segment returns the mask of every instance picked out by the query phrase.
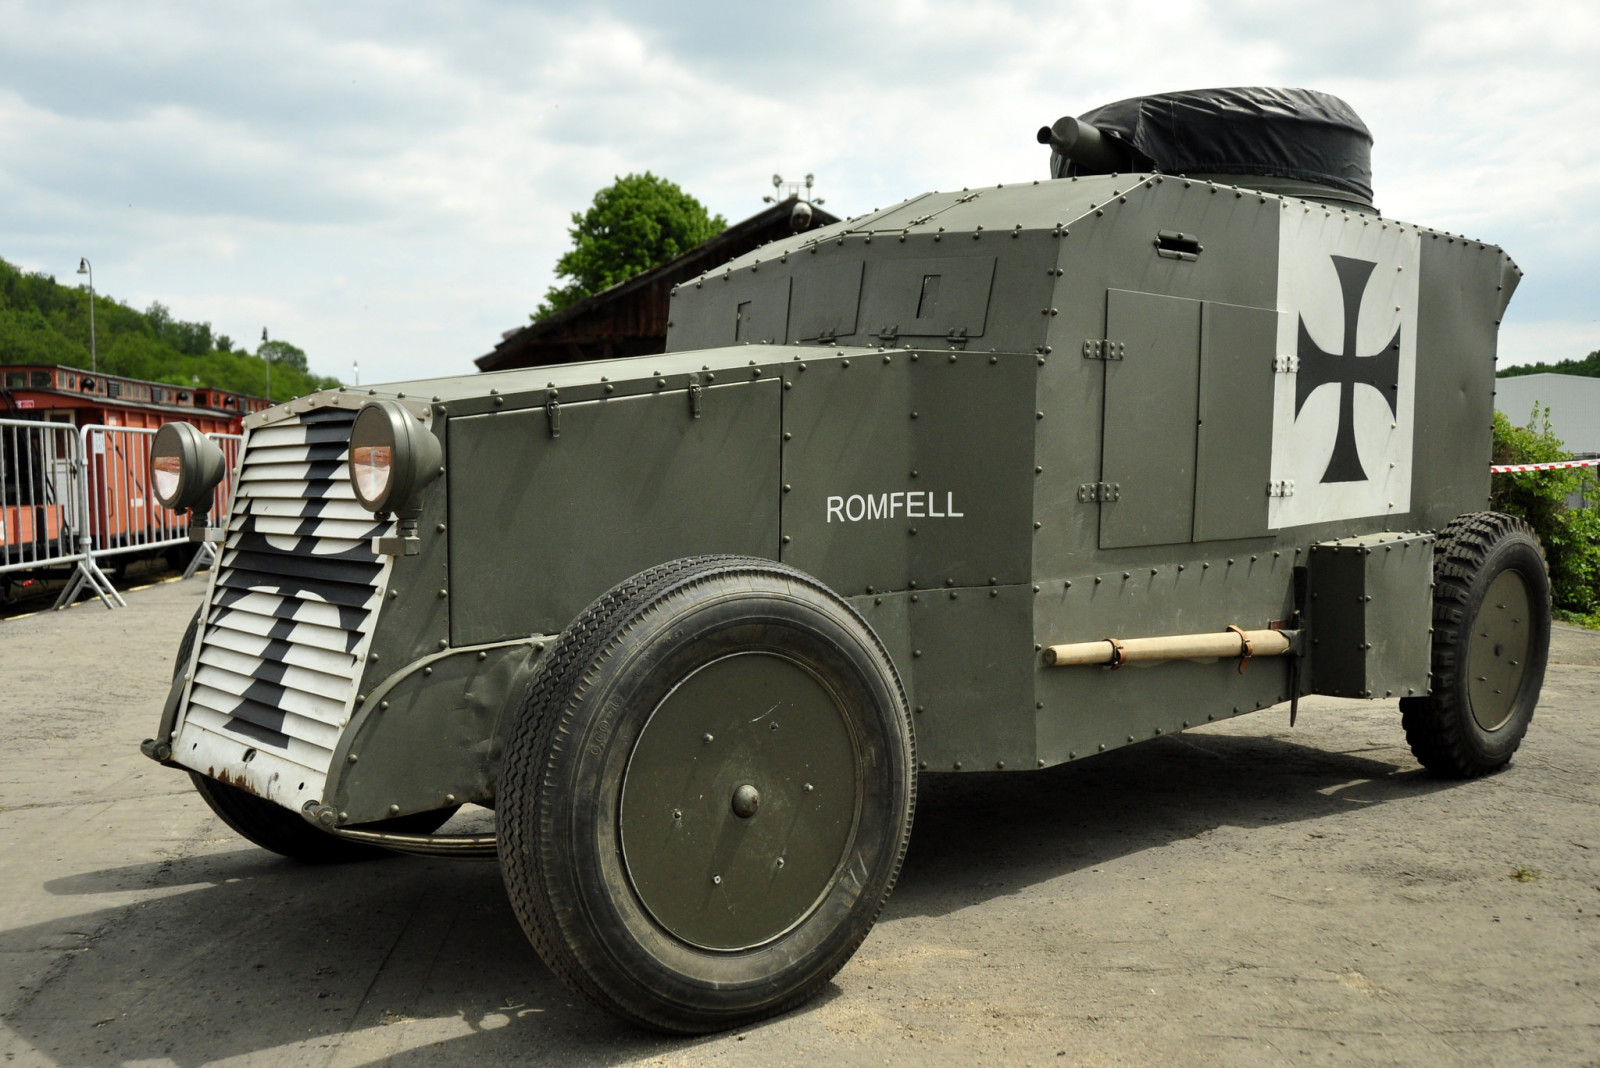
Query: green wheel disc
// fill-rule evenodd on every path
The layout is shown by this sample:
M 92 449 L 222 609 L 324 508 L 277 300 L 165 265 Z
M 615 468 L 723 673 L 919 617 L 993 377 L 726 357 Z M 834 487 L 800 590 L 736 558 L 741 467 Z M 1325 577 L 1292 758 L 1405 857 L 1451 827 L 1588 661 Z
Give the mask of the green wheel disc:
M 1508 569 L 1495 577 L 1487 592 L 1473 627 L 1467 653 L 1467 665 L 1470 675 L 1468 690 L 1473 718 L 1484 731 L 1494 731 L 1504 725 L 1511 717 L 1528 668 L 1533 639 L 1532 605 L 1526 581 L 1520 571 Z
M 862 788 L 857 748 L 836 698 L 811 671 L 788 657 L 764 651 L 725 656 L 698 669 L 676 686 L 652 712 L 630 756 L 622 787 L 619 823 L 623 859 L 636 896 L 656 922 L 681 941 L 707 950 L 739 951 L 770 942 L 803 921 L 840 876 L 856 834 Z

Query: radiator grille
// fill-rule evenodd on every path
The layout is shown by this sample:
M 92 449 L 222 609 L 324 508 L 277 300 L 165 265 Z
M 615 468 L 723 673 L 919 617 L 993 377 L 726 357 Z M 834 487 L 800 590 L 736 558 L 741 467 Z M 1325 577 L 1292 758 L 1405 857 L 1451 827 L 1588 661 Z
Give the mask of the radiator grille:
M 353 412 L 325 408 L 256 430 L 249 436 L 226 529 L 226 540 L 201 635 L 199 653 L 174 754 L 181 763 L 297 809 L 308 800 L 320 800 L 333 752 L 353 709 L 356 686 L 392 561 L 371 551 L 371 537 L 392 532 L 354 499 L 345 462 Z

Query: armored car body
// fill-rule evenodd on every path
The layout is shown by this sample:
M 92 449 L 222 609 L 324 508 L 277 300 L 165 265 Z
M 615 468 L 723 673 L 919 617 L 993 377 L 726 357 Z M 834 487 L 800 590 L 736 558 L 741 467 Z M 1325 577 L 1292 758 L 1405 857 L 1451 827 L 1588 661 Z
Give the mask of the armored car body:
M 1385 217 L 1371 204 L 1368 131 L 1342 101 L 1309 91 L 1247 89 L 1168 94 L 1119 103 L 1038 131 L 1052 150 L 1051 178 L 923 196 L 765 247 L 677 288 L 664 355 L 323 392 L 251 416 L 230 512 L 194 529 L 225 546 L 204 607 L 186 639 L 150 756 L 186 771 L 221 817 L 258 844 L 301 859 L 332 860 L 385 850 L 499 857 L 517 914 L 543 958 L 573 987 L 627 1019 L 680 1032 L 729 1027 L 798 1004 L 848 960 L 890 891 L 908 838 L 919 773 L 1039 769 L 1313 694 L 1398 700 L 1415 755 L 1441 775 L 1482 775 L 1509 761 L 1534 711 L 1548 642 L 1549 582 L 1532 532 L 1486 508 L 1496 327 L 1520 273 L 1497 246 Z M 157 446 L 166 504 L 188 508 L 209 491 L 203 440 L 173 428 Z M 495 835 L 432 834 L 466 802 L 495 808 Z

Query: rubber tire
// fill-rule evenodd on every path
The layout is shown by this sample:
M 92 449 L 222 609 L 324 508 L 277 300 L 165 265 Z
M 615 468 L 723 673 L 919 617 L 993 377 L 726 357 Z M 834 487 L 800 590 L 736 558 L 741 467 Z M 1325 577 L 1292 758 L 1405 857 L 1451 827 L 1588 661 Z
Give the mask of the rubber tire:
M 909 837 L 915 798 L 915 748 L 904 693 L 892 661 L 872 630 L 848 604 L 817 580 L 783 564 L 748 557 L 712 556 L 675 561 L 643 572 L 602 595 L 575 619 L 535 669 L 513 723 L 501 769 L 498 820 L 501 866 L 511 904 L 526 934 L 550 969 L 577 993 L 625 1020 L 671 1033 L 704 1033 L 739 1026 L 786 1011 L 814 995 L 848 960 L 871 929 L 898 875 Z M 849 685 L 872 693 L 852 725 L 866 782 L 853 849 L 858 879 L 837 877 L 812 911 L 792 929 L 753 949 L 709 951 L 675 938 L 652 919 L 634 892 L 616 841 L 623 773 L 634 745 L 662 696 L 699 667 L 733 651 L 793 648 L 817 635 L 834 644 L 840 672 L 854 672 Z M 770 628 L 757 644 L 746 644 L 755 625 Z
M 352 862 L 398 856 L 391 850 L 345 840 L 321 830 L 294 811 L 192 770 L 189 778 L 202 799 L 228 827 L 257 846 L 292 859 L 315 864 Z M 460 807 L 458 806 L 363 825 L 362 829 L 418 834 L 430 834 L 449 820 Z M 173 668 L 174 680 L 187 668 L 197 636 L 203 608 L 196 611 L 183 635 Z
M 1550 581 L 1542 548 L 1534 531 L 1522 520 L 1500 513 L 1481 512 L 1459 516 L 1443 530 L 1435 546 L 1431 693 L 1427 696 L 1401 698 L 1400 705 L 1407 741 L 1418 762 L 1439 777 L 1471 778 L 1497 771 L 1510 761 L 1531 723 L 1541 690 L 1549 648 L 1551 619 Z M 1508 720 L 1492 731 L 1486 731 L 1473 716 L 1466 663 L 1469 640 L 1491 584 L 1501 573 L 1514 569 L 1522 574 L 1533 612 L 1529 660 Z

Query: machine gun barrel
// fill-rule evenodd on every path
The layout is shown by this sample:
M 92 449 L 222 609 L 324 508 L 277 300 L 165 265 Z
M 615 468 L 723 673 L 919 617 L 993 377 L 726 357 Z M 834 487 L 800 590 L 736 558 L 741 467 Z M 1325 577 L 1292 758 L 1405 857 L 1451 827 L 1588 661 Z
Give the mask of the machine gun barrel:
M 1131 162 L 1125 152 L 1110 138 L 1104 136 L 1100 129 L 1075 117 L 1065 115 L 1050 126 L 1041 127 L 1037 134 L 1038 143 L 1050 146 L 1054 154 L 1073 167 L 1073 174 L 1104 174 L 1128 170 Z M 1067 172 L 1065 167 L 1058 164 L 1054 169 L 1057 177 L 1064 177 Z

